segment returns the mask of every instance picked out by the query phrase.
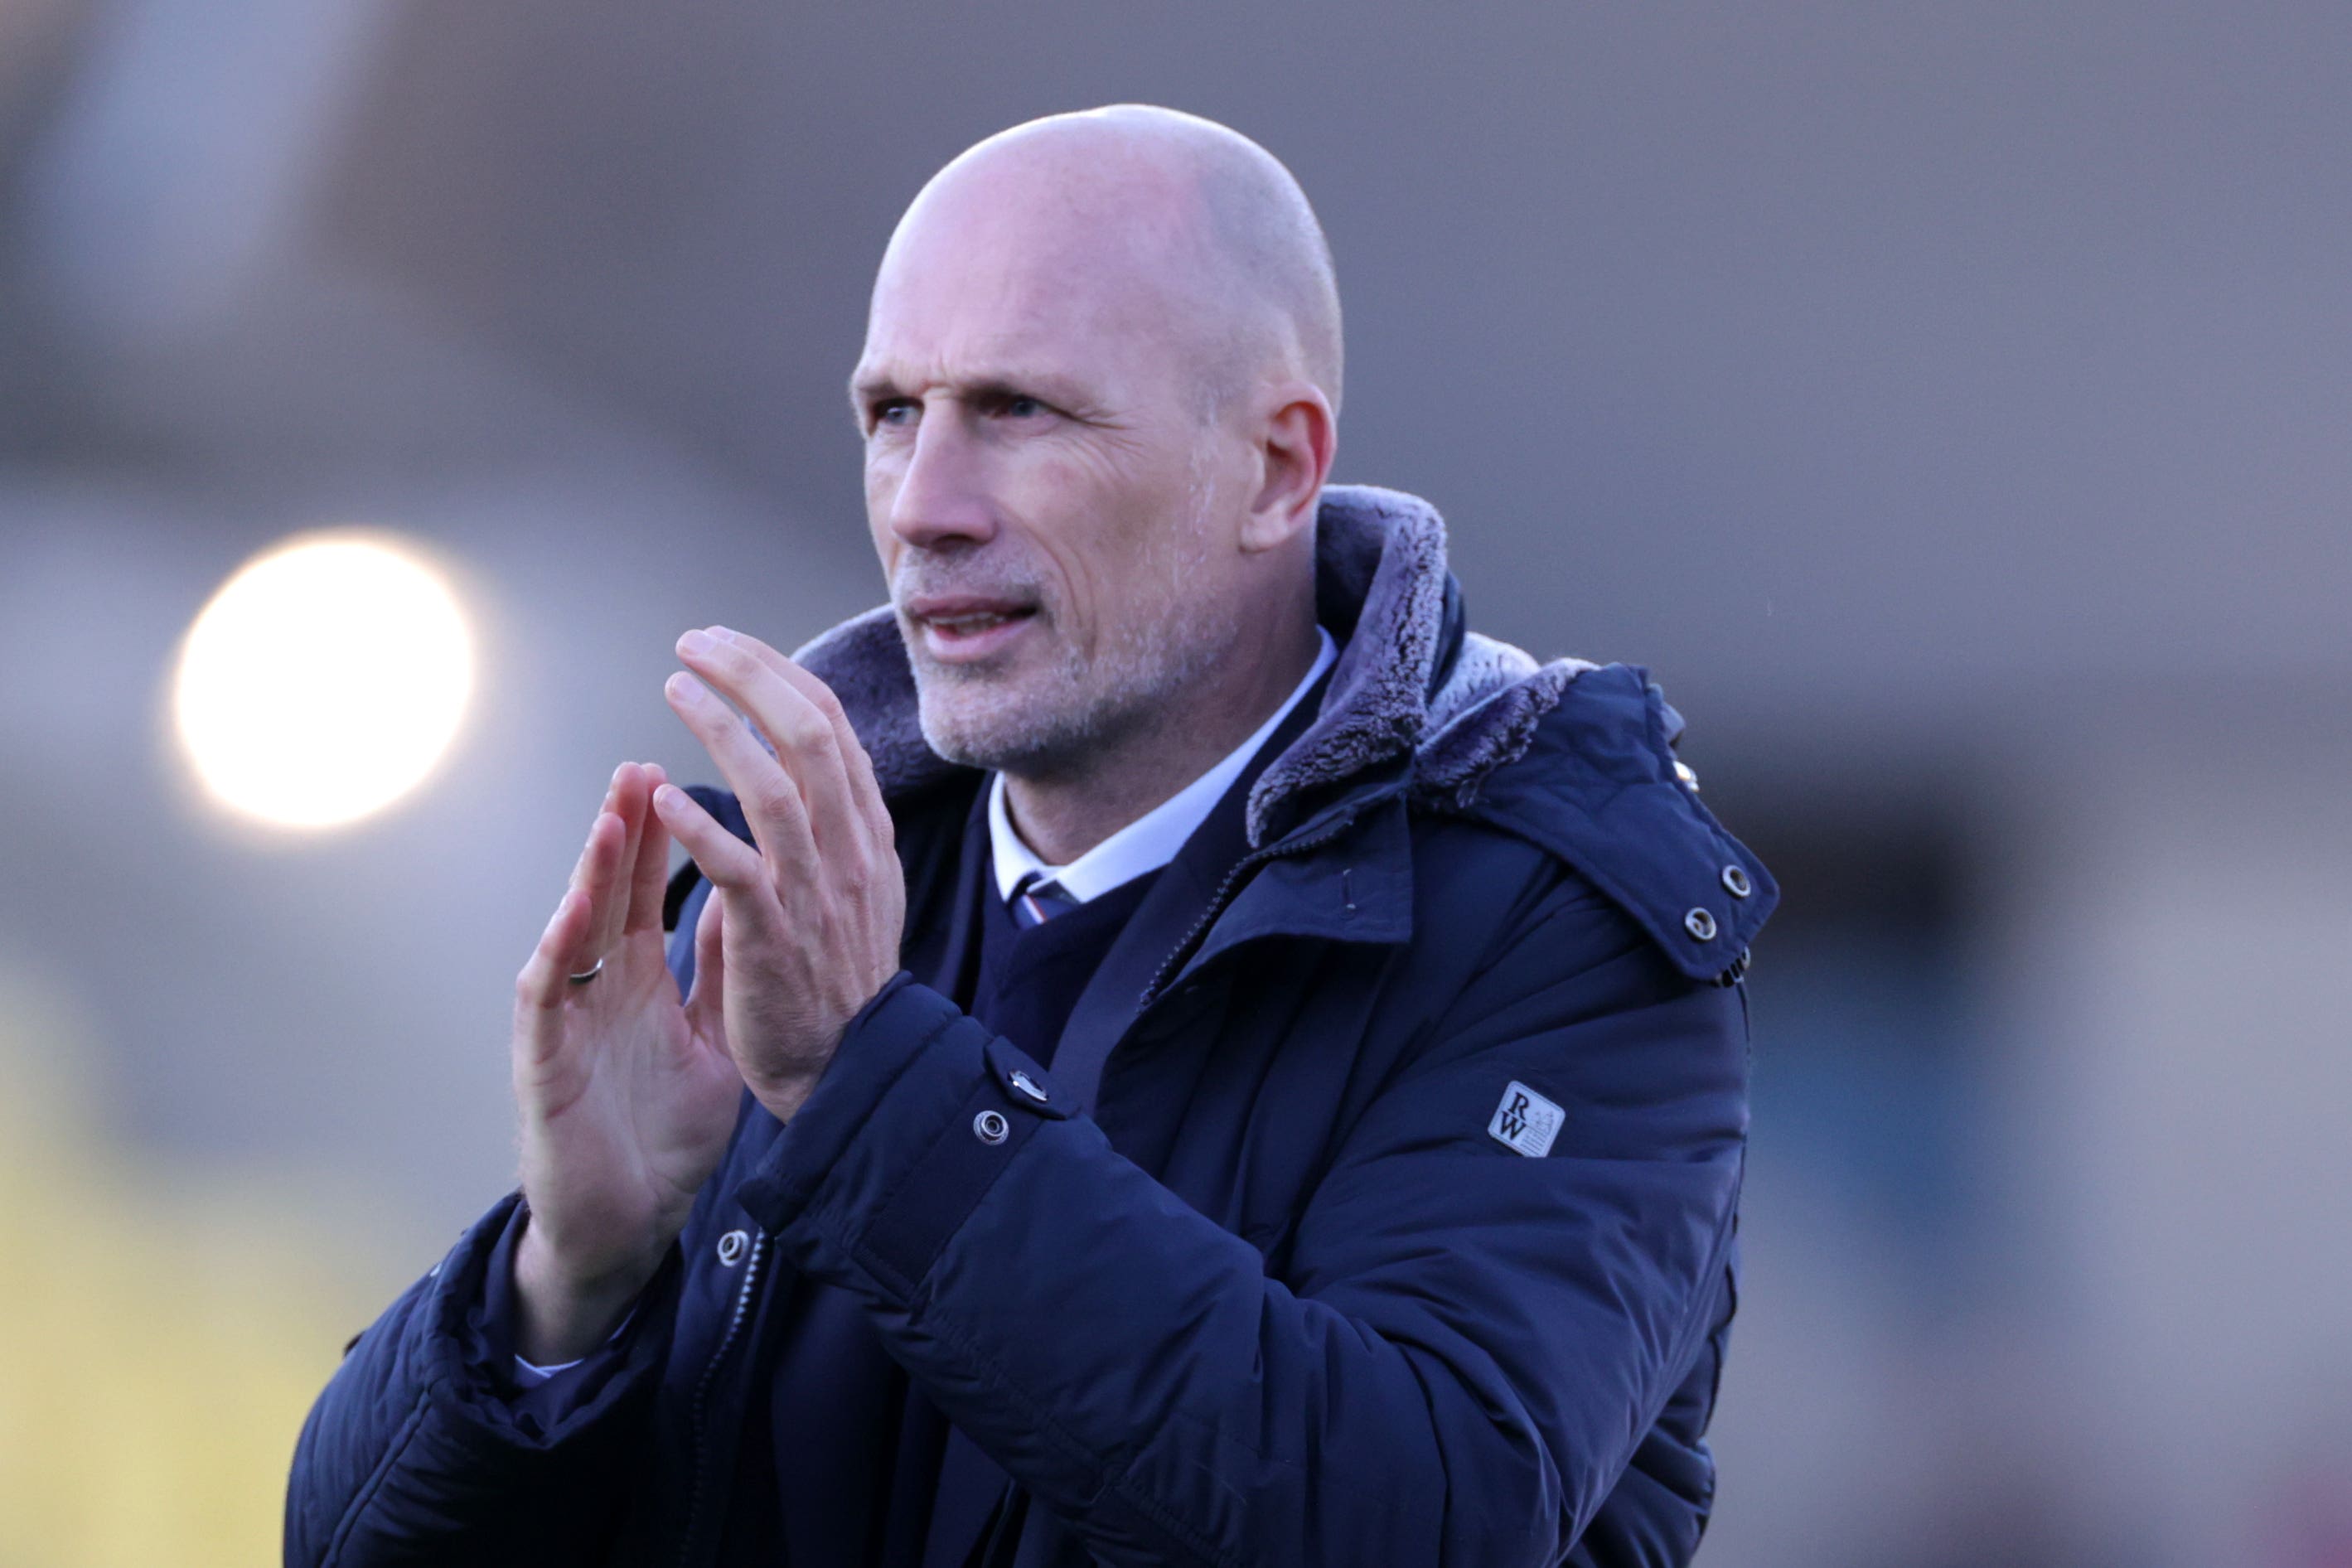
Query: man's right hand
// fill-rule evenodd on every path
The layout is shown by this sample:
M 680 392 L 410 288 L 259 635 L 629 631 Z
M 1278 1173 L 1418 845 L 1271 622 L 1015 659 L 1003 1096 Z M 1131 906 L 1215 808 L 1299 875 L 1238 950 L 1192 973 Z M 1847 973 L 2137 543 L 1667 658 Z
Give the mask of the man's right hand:
M 521 1179 L 530 1215 L 514 1261 L 520 1310 L 517 1351 L 532 1363 L 565 1362 L 585 1354 L 608 1336 L 658 1267 L 729 1141 L 744 1084 L 725 1042 L 717 981 L 719 900 L 709 900 L 697 931 L 698 973 L 693 994 L 682 1003 L 666 962 L 662 919 L 669 835 L 649 807 L 652 791 L 665 781 L 658 766 L 625 763 L 616 771 L 565 895 L 518 981 L 511 1063 L 521 1131 Z

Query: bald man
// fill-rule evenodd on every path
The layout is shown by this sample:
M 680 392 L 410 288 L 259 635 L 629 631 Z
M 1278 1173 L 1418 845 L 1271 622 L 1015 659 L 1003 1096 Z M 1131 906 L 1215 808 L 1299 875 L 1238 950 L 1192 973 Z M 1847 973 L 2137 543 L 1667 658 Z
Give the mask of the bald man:
M 680 789 L 649 764 L 617 768 L 567 890 L 518 980 L 513 1052 L 521 1183 L 357 1341 L 305 1426 L 289 1497 L 289 1563 L 1346 1564 L 1664 1563 L 1690 1558 L 1714 1495 L 1706 1432 L 1730 1319 L 1746 1108 L 1748 945 L 1777 898 L 1770 878 L 1706 812 L 1672 750 L 1682 724 L 1640 669 L 1536 659 L 1466 630 L 1437 514 L 1409 495 L 1329 483 L 1343 371 L 1339 302 L 1322 232 L 1287 171 L 1236 132 L 1165 110 L 1121 107 L 1021 125 L 963 153 L 919 194 L 883 256 L 851 391 L 887 603 L 786 656 L 748 631 L 689 630 L 665 695 L 728 786 Z

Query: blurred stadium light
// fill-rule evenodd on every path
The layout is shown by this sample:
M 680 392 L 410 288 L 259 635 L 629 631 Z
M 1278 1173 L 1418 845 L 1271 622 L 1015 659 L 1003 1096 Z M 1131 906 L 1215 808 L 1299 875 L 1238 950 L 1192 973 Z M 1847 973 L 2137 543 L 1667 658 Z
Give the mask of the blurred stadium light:
M 293 540 L 240 568 L 200 612 L 181 651 L 173 700 L 178 734 L 203 784 L 219 803 L 268 823 L 296 828 L 334 827 L 383 808 L 421 784 L 456 736 L 474 682 L 473 640 L 461 609 L 443 574 L 394 541 L 341 533 Z

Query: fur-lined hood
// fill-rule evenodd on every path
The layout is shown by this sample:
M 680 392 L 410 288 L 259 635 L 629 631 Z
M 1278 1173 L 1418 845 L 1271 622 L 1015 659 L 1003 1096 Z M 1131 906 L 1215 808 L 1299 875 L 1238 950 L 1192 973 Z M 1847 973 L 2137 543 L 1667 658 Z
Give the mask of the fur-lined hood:
M 1517 648 L 1465 629 L 1459 591 L 1446 566 L 1444 525 L 1435 510 L 1416 497 L 1374 487 L 1333 485 L 1325 489 L 1317 522 L 1318 618 L 1342 646 L 1318 715 L 1306 731 L 1262 773 L 1250 796 L 1247 828 L 1254 847 L 1298 817 L 1300 807 L 1361 780 L 1407 766 L 1404 783 L 1416 799 L 1462 809 L 1474 799 L 1485 776 L 1525 752 L 1537 724 L 1589 664 L 1567 658 L 1542 665 Z M 963 771 L 932 752 L 920 733 L 913 675 L 891 609 L 886 605 L 851 619 L 803 647 L 794 658 L 835 689 L 871 756 L 886 796 L 919 790 Z

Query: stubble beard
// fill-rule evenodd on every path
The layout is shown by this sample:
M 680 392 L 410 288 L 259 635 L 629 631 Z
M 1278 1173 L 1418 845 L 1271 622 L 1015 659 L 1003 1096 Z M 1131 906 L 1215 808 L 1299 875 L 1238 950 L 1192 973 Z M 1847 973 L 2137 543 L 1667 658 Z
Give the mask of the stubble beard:
M 907 638 L 925 742 L 948 762 L 1037 780 L 1083 778 L 1133 745 L 1152 742 L 1170 722 L 1181 722 L 1190 696 L 1240 642 L 1240 609 L 1226 597 L 1200 592 L 1206 552 L 1201 516 L 1209 496 L 1196 468 L 1184 525 L 1162 531 L 1136 568 L 1154 587 L 1122 621 L 1105 629 L 1090 657 L 1063 637 L 1057 605 L 1049 598 L 1039 602 L 1037 630 L 1053 638 L 1049 662 L 1019 672 L 986 665 L 950 665 L 932 660 L 916 636 Z
M 1091 658 L 1063 643 L 1051 664 L 1019 674 L 983 668 L 935 665 L 920 653 L 914 659 L 922 733 L 931 750 L 950 762 L 1038 780 L 1082 777 L 1114 755 L 1159 731 L 1182 712 L 1187 697 L 1233 646 L 1237 627 L 1216 605 L 1178 606 L 1161 626 L 1118 629 L 1105 638 Z

